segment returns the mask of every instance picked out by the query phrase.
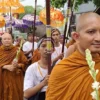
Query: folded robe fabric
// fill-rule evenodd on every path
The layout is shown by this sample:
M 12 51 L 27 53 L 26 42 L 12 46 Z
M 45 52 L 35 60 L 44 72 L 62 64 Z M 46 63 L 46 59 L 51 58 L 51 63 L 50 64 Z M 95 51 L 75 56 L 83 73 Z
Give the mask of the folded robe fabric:
M 56 65 L 52 71 L 52 73 L 51 73 L 49 81 L 47 90 L 46 95 L 46 100 L 92 100 L 92 96 L 90 95 L 93 91 L 91 85 L 92 87 L 93 80 L 89 73 L 89 68 L 84 56 L 82 55 L 77 51 L 75 51 L 72 55 L 58 63 L 58 65 Z M 95 69 L 99 69 L 100 70 L 100 60 L 100 56 L 98 55 L 92 60 L 94 60 L 96 64 L 95 65 Z M 97 81 L 99 81 L 100 83 L 100 71 L 99 72 L 97 76 Z
M 18 56 L 18 64 L 22 65 L 20 67 L 22 68 L 18 69 L 20 68 L 16 68 L 16 70 L 12 72 L 13 71 L 8 71 L 8 70 L 1 68 L 5 65 L 10 65 L 15 57 L 17 52 L 18 48 L 13 46 L 7 47 L 7 48 L 3 46 L 1 46 L 0 49 L 0 100 L 23 100 L 23 75 L 24 77 L 23 72 L 25 68 L 25 66 L 27 62 L 27 58 L 25 57 L 23 52 L 21 51 Z

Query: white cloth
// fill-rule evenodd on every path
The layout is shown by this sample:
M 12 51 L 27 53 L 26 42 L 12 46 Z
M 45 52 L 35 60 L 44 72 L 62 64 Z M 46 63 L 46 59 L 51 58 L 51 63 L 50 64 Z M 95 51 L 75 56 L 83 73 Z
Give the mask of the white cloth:
M 56 58 L 57 56 L 58 58 L 58 54 L 59 56 L 62 52 L 62 44 L 61 44 L 57 47 L 55 47 L 55 50 L 52 54 L 52 60 Z M 65 56 L 67 52 L 67 48 L 68 47 L 64 46 L 64 59 L 65 57 Z M 57 64 L 61 59 L 60 59 L 55 63 Z
M 33 44 L 32 42 L 26 41 L 23 45 L 22 51 L 23 50 L 25 52 L 27 52 L 31 50 L 32 50 Z M 34 50 L 37 49 L 37 44 L 38 43 L 34 42 Z M 32 57 L 32 53 L 31 52 L 28 56 L 28 57 Z
M 43 68 L 41 68 L 39 65 L 38 62 L 36 62 L 30 65 L 26 71 L 26 73 L 25 73 L 25 78 L 24 78 L 24 91 L 35 86 L 38 85 L 44 78 L 47 75 L 48 72 L 47 69 L 43 69 Z M 47 86 L 43 87 L 41 90 L 41 92 L 45 92 L 47 88 Z M 38 66 L 40 67 L 40 71 L 39 71 Z M 40 74 L 40 71 L 41 71 L 42 75 Z M 42 75 L 43 75 L 43 76 Z

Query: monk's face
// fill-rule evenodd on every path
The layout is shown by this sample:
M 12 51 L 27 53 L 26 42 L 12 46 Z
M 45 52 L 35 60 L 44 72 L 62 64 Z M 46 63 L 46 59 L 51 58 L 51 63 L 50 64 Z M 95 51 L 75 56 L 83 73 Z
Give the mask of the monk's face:
M 8 33 L 4 33 L 2 36 L 2 43 L 4 46 L 8 46 L 12 45 L 12 38 L 10 34 Z
M 56 43 L 60 42 L 60 33 L 57 31 L 56 31 L 52 33 L 52 37 L 55 43 Z
M 78 37 L 78 41 L 80 49 L 84 51 L 88 48 L 92 53 L 95 53 L 100 52 L 100 18 L 96 17 L 92 17 L 92 16 L 87 18 L 83 21 L 82 22 L 82 26 L 78 34 L 79 36 Z

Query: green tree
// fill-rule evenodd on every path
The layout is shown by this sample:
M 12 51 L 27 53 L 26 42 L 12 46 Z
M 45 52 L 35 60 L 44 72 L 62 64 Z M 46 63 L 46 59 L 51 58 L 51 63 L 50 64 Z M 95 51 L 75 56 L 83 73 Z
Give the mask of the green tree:
M 40 11 L 44 8 L 40 5 L 37 5 L 36 14 L 39 15 Z
M 25 6 L 24 9 L 25 9 L 25 13 L 19 15 L 20 20 L 24 15 L 29 14 L 35 13 L 34 12 L 34 8 L 31 6 Z
M 87 3 L 90 1 L 92 1 L 98 8 L 100 5 L 100 0 L 76 0 L 75 8 L 77 9 L 80 4 Z M 66 0 L 51 0 L 51 5 L 54 7 L 59 8 L 64 7 L 64 4 L 68 1 Z M 72 3 L 73 3 L 74 0 L 71 0 Z M 71 5 L 72 5 L 72 4 L 71 4 Z

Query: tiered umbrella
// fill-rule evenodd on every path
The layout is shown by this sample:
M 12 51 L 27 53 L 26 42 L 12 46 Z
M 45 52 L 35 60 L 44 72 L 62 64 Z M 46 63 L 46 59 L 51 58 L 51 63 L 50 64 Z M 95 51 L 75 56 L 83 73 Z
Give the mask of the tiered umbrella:
M 0 16 L 0 28 L 3 28 L 1 27 L 5 26 L 5 20 L 3 16 Z
M 50 25 L 54 27 L 58 27 L 63 26 L 64 22 L 64 17 L 61 11 L 58 10 L 53 8 L 50 8 Z M 45 25 L 46 23 L 46 9 L 44 9 L 40 12 L 39 19 L 39 20 L 43 22 Z
M 22 18 L 24 23 L 30 25 L 28 26 L 32 26 L 34 23 L 34 15 L 28 14 L 26 15 Z M 36 18 L 35 25 L 39 25 L 43 24 L 39 19 L 39 18 L 36 14 Z
M 4 18 L 6 23 L 6 27 L 11 26 L 9 25 L 14 25 L 15 23 L 15 18 L 13 16 L 11 21 L 10 16 L 5 16 Z
M 28 24 L 27 26 L 24 22 L 23 24 L 23 20 L 17 19 L 15 19 L 15 22 L 14 27 L 17 28 L 28 28 Z
M 19 0 L 2 0 L 0 1 L 0 9 L 1 9 L 1 13 L 6 13 L 6 12 L 9 12 L 10 13 L 10 22 L 11 22 L 11 34 L 12 34 L 12 16 L 11 15 L 12 15 L 12 8 L 15 9 L 14 11 L 17 9 L 21 7 L 23 7 L 22 4 L 20 4 Z M 5 10 L 2 10 L 2 9 L 5 9 Z M 15 9 L 16 8 L 16 9 Z M 3 12 L 4 11 L 4 12 Z M 18 11 L 17 11 L 18 12 Z M 15 12 L 14 12 L 15 13 Z

